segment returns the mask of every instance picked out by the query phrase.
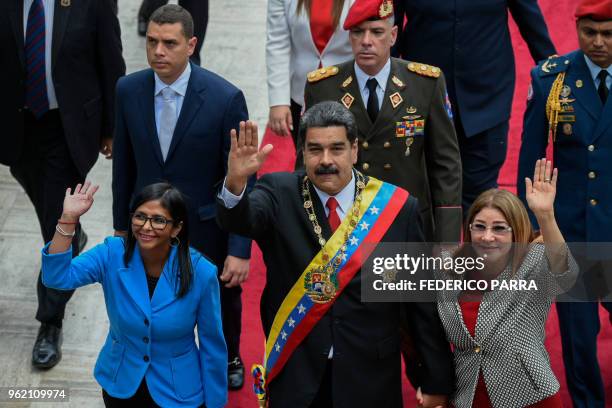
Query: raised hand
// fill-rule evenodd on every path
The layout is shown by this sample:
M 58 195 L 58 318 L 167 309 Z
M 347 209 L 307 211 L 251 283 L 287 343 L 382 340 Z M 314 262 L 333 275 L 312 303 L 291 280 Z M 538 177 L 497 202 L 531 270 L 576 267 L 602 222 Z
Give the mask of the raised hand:
M 534 172 L 533 181 L 525 177 L 526 197 L 529 207 L 536 217 L 553 212 L 553 208 L 556 191 L 556 186 L 558 174 L 558 169 L 553 169 L 551 177 L 552 162 L 544 158 L 536 161 Z
M 268 144 L 260 150 L 258 147 L 258 132 L 256 123 L 249 121 L 245 122 L 241 120 L 238 135 L 235 129 L 231 129 L 231 146 L 228 161 L 228 170 L 226 180 L 226 188 L 232 193 L 237 195 L 241 194 L 247 181 L 248 177 L 254 174 L 259 170 L 269 154 L 273 150 L 273 146 Z
M 93 197 L 99 187 L 98 185 L 93 185 L 88 180 L 84 185 L 78 184 L 72 194 L 70 188 L 67 189 L 64 201 L 63 208 L 62 219 L 67 220 L 77 220 L 90 209 L 94 201 Z

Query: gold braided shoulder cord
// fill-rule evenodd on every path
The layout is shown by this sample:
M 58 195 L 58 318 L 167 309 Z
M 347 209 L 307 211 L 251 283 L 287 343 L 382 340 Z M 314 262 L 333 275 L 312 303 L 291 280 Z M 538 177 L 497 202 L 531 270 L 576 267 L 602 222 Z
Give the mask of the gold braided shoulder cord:
M 564 81 L 565 76 L 565 72 L 561 72 L 556 78 L 551 87 L 551 89 L 547 99 L 546 106 L 546 113 L 549 125 L 548 134 L 552 136 L 553 144 L 556 140 L 556 136 L 558 121 L 558 116 L 561 109 L 561 104 L 559 100 Z

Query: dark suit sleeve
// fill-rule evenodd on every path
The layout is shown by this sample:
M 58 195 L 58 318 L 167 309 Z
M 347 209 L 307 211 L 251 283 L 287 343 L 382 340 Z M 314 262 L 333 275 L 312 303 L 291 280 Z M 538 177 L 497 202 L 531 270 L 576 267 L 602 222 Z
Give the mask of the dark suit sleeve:
M 245 99 L 242 91 L 237 91 L 228 105 L 225 112 L 223 127 L 223 151 L 224 175 L 227 174 L 227 166 L 230 147 L 230 131 L 234 129 L 238 130 L 240 121 L 244 121 L 248 120 L 248 111 Z M 251 255 L 251 240 L 231 233 L 228 238 L 228 255 L 239 257 L 245 259 L 249 259 Z M 250 190 L 255 182 L 255 175 L 249 179 L 247 186 L 247 191 Z
M 108 138 L 113 137 L 114 118 L 115 90 L 117 80 L 125 74 L 126 69 L 124 60 L 122 56 L 122 48 L 120 28 L 118 19 L 113 10 L 113 6 L 110 0 L 99 0 L 95 2 L 97 7 L 96 36 L 97 63 L 98 77 L 101 81 L 100 88 L 102 91 L 103 115 L 103 126 L 101 134 L 102 138 Z
M 454 391 L 455 378 L 452 353 L 437 311 L 437 304 L 433 302 L 406 302 L 402 326 L 403 336 L 403 350 L 405 358 L 407 376 L 415 388 L 420 387 L 423 393 L 432 394 L 449 395 Z M 423 223 L 416 199 L 408 201 L 410 209 L 410 219 L 407 242 L 424 242 Z
M 426 125 L 425 148 L 426 152 L 428 177 L 435 224 L 435 242 L 459 242 L 460 238 L 462 210 L 461 210 L 462 176 L 461 159 L 456 135 L 453 123 L 446 109 L 447 92 L 444 77 L 442 74 L 437 81 L 430 106 L 429 119 Z
M 542 82 L 538 76 L 539 67 L 535 67 L 531 73 L 531 85 L 533 94 L 530 100 L 527 101 L 527 108 L 524 116 L 523 127 L 522 140 L 519 157 L 517 184 L 517 192 L 527 209 L 534 228 L 539 229 L 538 224 L 535 217 L 527 205 L 525 194 L 525 185 L 524 178 L 528 177 L 533 180 L 533 175 L 536 161 L 546 155 L 546 151 L 548 144 L 548 122 L 546 118 L 545 106 L 548 94 L 542 87 Z
M 124 116 L 123 107 L 124 95 L 127 90 L 124 90 L 126 84 L 120 79 L 117 84 L 116 101 L 116 123 L 113 141 L 112 189 L 113 197 L 113 226 L 115 230 L 122 231 L 127 231 L 129 228 L 129 205 L 134 189 L 134 185 L 137 174 L 136 173 L 135 159 L 133 149 Z
M 258 180 L 251 192 L 246 192 L 236 206 L 230 209 L 226 208 L 222 200 L 217 197 L 217 221 L 221 228 L 232 233 L 242 235 L 254 239 L 264 238 L 272 225 L 274 225 L 279 206 L 279 202 L 275 193 L 280 190 L 275 187 L 273 177 L 267 175 Z
M 539 6 L 536 0 L 509 0 L 508 3 L 509 10 L 519 29 L 522 37 L 527 44 L 531 55 L 536 63 L 556 53 L 555 48 L 550 38 L 546 23 Z

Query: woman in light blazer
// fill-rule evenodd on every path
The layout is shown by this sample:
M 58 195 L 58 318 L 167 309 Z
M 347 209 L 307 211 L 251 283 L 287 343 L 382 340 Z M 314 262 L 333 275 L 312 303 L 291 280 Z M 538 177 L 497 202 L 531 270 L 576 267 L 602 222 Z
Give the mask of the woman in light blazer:
M 94 376 L 103 389 L 103 399 L 107 407 L 126 406 L 200 407 L 223 407 L 227 400 L 227 352 L 222 330 L 219 295 L 216 267 L 188 245 L 187 209 L 180 192 L 166 182 L 147 186 L 134 198 L 131 217 L 132 226 L 127 238 L 112 237 L 72 260 L 70 247 L 75 227 L 80 217 L 91 207 L 97 187 L 88 183 L 76 187 L 73 194 L 67 190 L 62 213 L 53 238 L 42 250 L 42 280 L 45 285 L 57 289 L 73 289 L 96 282 L 102 285 L 110 326 L 108 335 L 99 355 L 94 371 Z M 194 330 L 196 326 L 199 348 L 196 344 Z
M 541 237 L 534 241 L 534 234 L 525 208 L 520 200 L 508 191 L 492 189 L 480 194 L 470 209 L 464 231 L 465 244 L 455 253 L 455 257 L 479 257 L 484 260 L 484 268 L 474 268 L 461 275 L 451 271 L 451 278 L 492 282 L 523 280 L 528 284 L 533 280 L 538 290 L 494 290 L 486 291 L 472 290 L 439 292 L 438 310 L 449 341 L 453 346 L 457 382 L 452 401 L 456 408 L 475 408 L 562 407 L 559 395 L 559 383 L 552 371 L 548 355 L 544 345 L 544 328 L 554 296 L 573 284 L 579 270 L 569 252 L 554 217 L 553 206 L 556 189 L 557 170 L 551 171 L 551 161 L 537 160 L 533 180 L 526 179 L 527 200 L 541 227 Z
M 266 55 L 268 93 L 270 110 L 269 117 L 269 126 L 275 133 L 285 136 L 291 134 L 295 145 L 301 111 L 304 104 L 304 90 L 308 71 L 341 63 L 353 58 L 347 30 L 343 30 L 342 25 L 354 0 L 268 0 Z

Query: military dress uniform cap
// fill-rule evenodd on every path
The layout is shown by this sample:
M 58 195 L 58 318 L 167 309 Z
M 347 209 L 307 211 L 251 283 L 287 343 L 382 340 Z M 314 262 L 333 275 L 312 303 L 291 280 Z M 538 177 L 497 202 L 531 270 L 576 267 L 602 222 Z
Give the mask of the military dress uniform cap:
M 592 19 L 596 21 L 603 21 L 612 19 L 612 0 L 581 0 L 577 8 L 574 16 L 578 19 L 585 17 Z
M 388 18 L 393 16 L 393 4 L 392 0 L 356 0 L 354 4 L 351 6 L 343 26 L 344 30 L 348 30 L 368 20 L 379 20 Z

